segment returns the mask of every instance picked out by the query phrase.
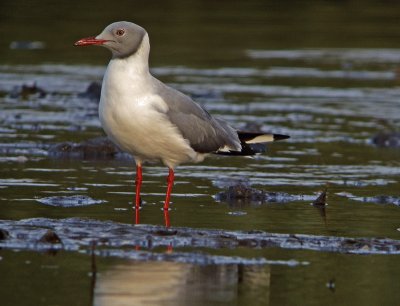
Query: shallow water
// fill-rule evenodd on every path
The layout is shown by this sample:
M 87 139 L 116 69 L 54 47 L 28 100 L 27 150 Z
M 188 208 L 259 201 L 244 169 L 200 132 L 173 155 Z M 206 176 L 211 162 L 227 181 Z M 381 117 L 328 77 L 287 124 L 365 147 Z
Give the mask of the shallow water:
M 371 1 L 350 1 L 343 4 L 324 2 L 302 5 L 289 1 L 278 4 L 249 1 L 228 5 L 205 1 L 165 1 L 161 10 L 149 2 L 141 5 L 123 1 L 116 7 L 102 0 L 97 3 L 107 9 L 86 14 L 91 5 L 62 1 L 57 6 L 36 2 L 16 1 L 2 5 L 0 24 L 2 56 L 0 62 L 0 219 L 15 221 L 33 218 L 63 219 L 73 217 L 132 224 L 135 217 L 131 207 L 134 194 L 134 162 L 128 158 L 109 160 L 60 159 L 47 156 L 49 147 L 64 141 L 78 142 L 103 135 L 97 116 L 97 101 L 80 96 L 92 81 L 101 81 L 108 58 L 107 52 L 99 48 L 73 48 L 72 43 L 80 38 L 98 33 L 111 20 L 125 19 L 135 21 L 148 29 L 153 47 L 151 58 L 153 74 L 172 86 L 190 95 L 212 113 L 220 116 L 239 129 L 254 124 L 262 130 L 291 135 L 290 139 L 269 145 L 267 154 L 252 158 L 211 157 L 201 164 L 180 166 L 177 170 L 170 220 L 172 227 L 183 227 L 240 231 L 256 230 L 277 233 L 319 235 L 335 237 L 385 237 L 399 240 L 400 149 L 376 147 L 371 139 L 377 132 L 400 130 L 400 95 L 398 65 L 400 58 L 397 21 L 400 7 L 394 3 L 384 6 Z M 399 255 L 356 255 L 272 247 L 259 249 L 246 246 L 235 248 L 173 248 L 172 253 L 200 252 L 211 255 L 309 263 L 297 266 L 268 264 L 257 265 L 235 264 L 200 265 L 186 262 L 142 261 L 123 255 L 124 249 L 96 258 L 97 273 L 94 279 L 89 248 L 42 253 L 33 245 L 17 252 L 12 248 L 0 251 L 0 273 L 10 280 L 0 287 L 1 305 L 86 305 L 92 301 L 97 305 L 118 303 L 107 299 L 115 297 L 148 305 L 186 305 L 189 298 L 194 305 L 248 305 L 395 304 L 399 298 L 397 287 Z M 142 224 L 164 225 L 164 216 L 161 210 L 166 184 L 167 169 L 160 165 L 148 165 L 144 169 Z M 216 200 L 217 194 L 237 181 L 268 192 L 281 192 L 293 196 L 296 200 L 277 202 L 246 202 L 224 203 Z M 45 205 L 50 196 L 88 196 L 97 204 L 66 207 Z M 35 83 L 47 93 L 18 95 L 18 87 Z M 322 209 L 309 204 L 327 187 L 328 205 Z M 141 275 L 145 289 L 134 291 L 131 286 L 138 281 L 133 275 Z M 12 43 L 26 40 L 44 42 L 30 49 L 29 45 Z M 172 251 L 161 248 L 148 252 L 163 253 Z M 124 6 L 135 10 L 128 15 Z

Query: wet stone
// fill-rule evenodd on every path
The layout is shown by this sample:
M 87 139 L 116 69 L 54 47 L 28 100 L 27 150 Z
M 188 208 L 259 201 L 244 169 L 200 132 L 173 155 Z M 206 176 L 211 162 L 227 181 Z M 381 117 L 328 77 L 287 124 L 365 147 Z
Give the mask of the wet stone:
M 242 184 L 237 184 L 239 185 L 229 186 L 227 190 L 219 193 L 216 196 L 217 200 L 219 201 L 230 202 L 239 201 L 239 200 L 251 202 L 251 201 L 264 202 L 266 198 L 266 195 L 264 191 L 259 190 L 246 186 Z
M 91 82 L 85 91 L 86 92 L 80 93 L 79 92 L 78 97 L 82 98 L 86 98 L 91 100 L 98 101 L 100 100 L 101 92 L 101 84 L 98 82 Z
M 322 192 L 312 204 L 316 206 L 324 206 L 328 203 L 326 203 L 327 197 L 327 192 L 326 190 Z
M 4 240 L 6 239 L 10 236 L 8 231 L 3 229 L 0 229 L 0 240 Z
M 118 156 L 124 156 L 121 150 L 112 142 L 106 137 L 97 137 L 78 143 L 69 142 L 65 142 L 54 145 L 50 147 L 48 151 L 48 155 L 53 158 L 60 158 L 83 159 L 112 159 Z
M 97 200 L 85 195 L 74 195 L 72 196 L 56 196 L 48 197 L 37 199 L 37 201 L 43 204 L 51 206 L 60 207 L 75 207 L 86 206 L 104 203 L 106 201 L 102 200 Z
M 227 190 L 220 192 L 215 196 L 216 200 L 222 202 L 226 202 L 230 204 L 243 203 L 277 203 L 293 201 L 299 201 L 306 200 L 310 198 L 310 196 L 304 195 L 292 195 L 287 193 L 279 192 L 269 192 L 249 187 L 240 183 L 233 186 L 229 186 Z
M 61 239 L 59 237 L 54 231 L 50 230 L 48 230 L 39 240 L 40 242 L 56 244 L 58 243 L 62 243 Z
M 396 148 L 400 148 L 400 132 L 380 132 L 373 136 L 371 140 L 372 144 L 373 144 L 378 147 Z
M 17 86 L 13 88 L 9 95 L 11 97 L 9 98 L 20 99 L 26 99 L 31 96 L 34 95 L 39 97 L 40 98 L 44 98 L 47 94 L 47 92 L 43 89 L 38 86 L 37 86 L 36 82 L 34 82 L 30 84 L 24 84 L 21 86 Z

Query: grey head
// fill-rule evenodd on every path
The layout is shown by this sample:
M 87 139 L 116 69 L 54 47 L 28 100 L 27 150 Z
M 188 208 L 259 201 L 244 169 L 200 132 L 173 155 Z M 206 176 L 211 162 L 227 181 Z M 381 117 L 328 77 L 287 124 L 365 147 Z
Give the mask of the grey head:
M 104 46 L 112 52 L 113 58 L 124 58 L 136 53 L 140 46 L 147 32 L 146 33 L 145 29 L 136 24 L 130 22 L 124 21 L 118 21 L 120 22 L 115 22 L 107 26 L 98 36 L 94 37 L 83 38 L 75 43 L 75 46 L 79 46 L 96 45 Z

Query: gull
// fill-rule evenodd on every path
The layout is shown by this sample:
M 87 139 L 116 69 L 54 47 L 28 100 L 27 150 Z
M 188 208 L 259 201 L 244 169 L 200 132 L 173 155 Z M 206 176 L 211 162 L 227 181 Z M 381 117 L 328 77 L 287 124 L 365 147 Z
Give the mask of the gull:
M 142 165 L 146 162 L 161 162 L 168 167 L 167 188 L 163 211 L 169 211 L 170 198 L 174 181 L 174 170 L 179 164 L 192 162 L 196 163 L 203 161 L 206 156 L 212 153 L 237 156 L 251 156 L 260 152 L 260 144 L 290 138 L 286 135 L 262 133 L 243 132 L 235 129 L 222 119 L 215 117 L 185 94 L 161 82 L 150 73 L 149 66 L 150 41 L 147 31 L 139 25 L 130 22 L 120 21 L 108 25 L 98 36 L 83 38 L 75 42 L 74 46 L 88 46 L 92 45 L 105 47 L 111 51 L 112 55 L 103 79 L 99 107 L 99 119 L 106 134 L 116 145 L 133 156 L 136 164 L 136 180 L 135 208 L 139 210 L 141 201 L 140 194 L 142 182 Z

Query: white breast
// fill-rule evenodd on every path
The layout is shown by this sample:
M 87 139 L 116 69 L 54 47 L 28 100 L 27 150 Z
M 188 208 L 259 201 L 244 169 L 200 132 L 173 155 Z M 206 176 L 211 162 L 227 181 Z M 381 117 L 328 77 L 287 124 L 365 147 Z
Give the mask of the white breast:
M 99 108 L 99 117 L 104 130 L 111 140 L 115 142 L 121 149 L 133 155 L 137 162 L 160 160 L 169 167 L 173 168 L 180 163 L 192 161 L 199 161 L 203 158 L 193 150 L 175 126 L 169 121 L 167 116 L 168 106 L 164 101 L 155 91 L 154 80 L 148 71 L 137 71 L 138 66 L 126 59 L 113 59 L 110 63 L 104 77 Z

